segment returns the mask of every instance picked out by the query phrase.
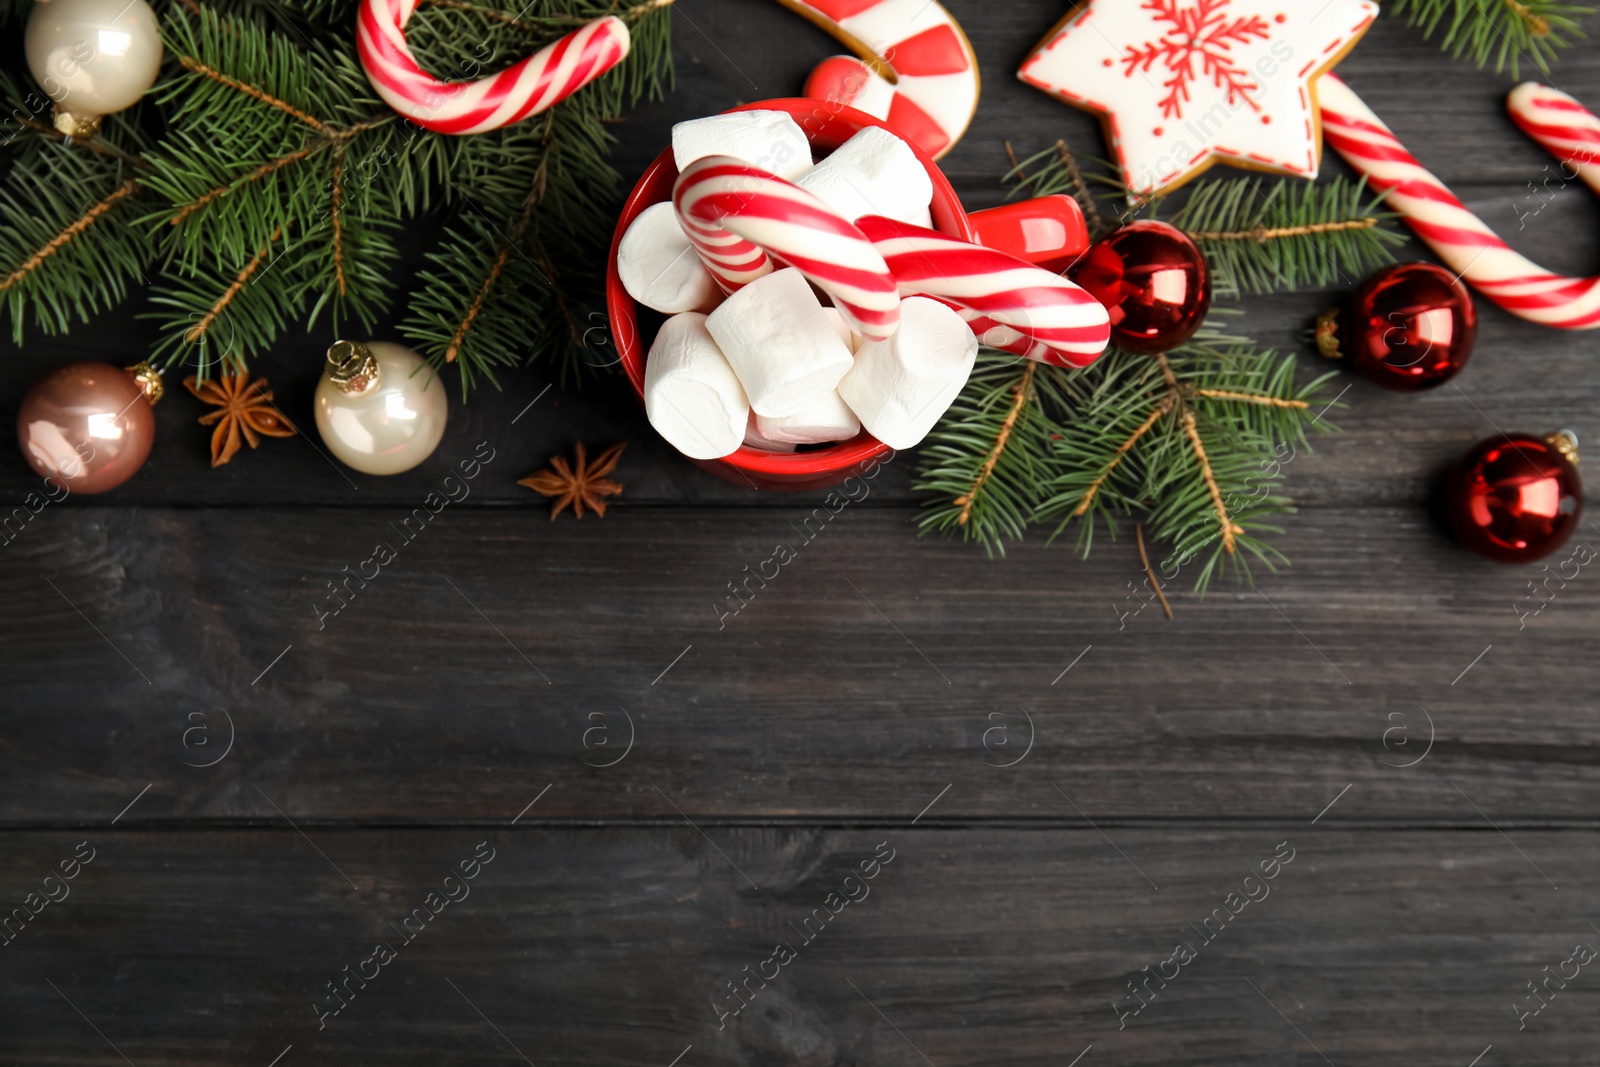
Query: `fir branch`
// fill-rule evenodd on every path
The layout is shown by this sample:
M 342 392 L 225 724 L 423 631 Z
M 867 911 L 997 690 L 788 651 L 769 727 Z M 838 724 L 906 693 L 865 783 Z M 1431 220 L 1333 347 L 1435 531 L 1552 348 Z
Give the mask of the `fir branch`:
M 1234 342 L 1210 325 L 1193 342 L 1163 356 L 1152 357 L 1112 351 L 1074 379 L 1083 414 L 1061 424 L 1048 467 L 1052 476 L 1037 510 L 1037 521 L 1057 521 L 1054 537 L 1077 521 L 1079 552 L 1088 553 L 1099 525 L 1115 536 L 1118 516 L 1143 511 L 1156 539 L 1171 545 L 1170 560 L 1181 570 L 1210 550 L 1196 572 L 1195 587 L 1202 593 L 1222 563 L 1246 577 L 1251 559 L 1271 566 L 1278 557 L 1260 536 L 1276 530 L 1262 521 L 1291 507 L 1273 488 L 1281 483 L 1284 456 L 1305 447 L 1308 429 L 1331 429 L 1309 413 L 1327 378 L 1296 388 L 1293 359 Z
M 452 226 L 441 249 L 427 255 L 428 267 L 419 274 L 420 289 L 409 298 L 410 313 L 400 326 L 402 334 L 437 366 L 443 365 L 452 345 L 464 397 L 480 377 L 498 389 L 498 371 L 522 364 L 530 351 L 548 352 L 554 347 L 550 290 L 533 259 L 482 213 L 467 211 Z
M 460 353 L 466 338 L 483 309 L 484 305 L 504 270 L 512 250 L 512 245 L 507 243 L 502 245 L 479 289 L 446 347 L 443 358 L 446 363 L 454 363 Z
M 290 244 L 288 227 L 275 229 L 259 247 L 238 260 L 210 259 L 191 269 L 172 269 L 154 286 L 150 302 L 159 309 L 144 316 L 158 320 L 161 334 L 151 360 L 166 368 L 182 361 L 203 381 L 214 372 L 233 374 L 243 370 L 251 354 L 262 350 L 279 336 L 288 319 L 301 304 L 305 280 L 296 278 L 283 261 L 289 253 L 281 246 Z
M 10 320 L 12 341 L 21 345 L 29 318 L 47 334 L 66 333 L 74 320 L 82 322 L 119 302 L 134 283 L 144 281 L 151 260 L 151 249 L 134 224 L 144 192 L 122 161 L 76 150 L 57 142 L 35 144 L 12 163 L 0 196 L 0 309 Z
M 170 226 L 181 226 L 193 216 L 228 195 L 248 186 L 273 176 L 283 169 L 301 162 L 320 151 L 326 146 L 320 143 L 311 143 L 293 151 L 266 161 L 243 175 L 217 186 L 208 189 L 181 206 L 167 221 Z
M 127 257 L 134 277 L 156 256 L 163 264 L 150 298 L 162 327 L 158 358 L 198 357 L 200 375 L 273 345 L 291 318 L 357 320 L 371 330 L 388 307 L 398 272 L 397 234 L 421 214 L 443 206 L 456 211 L 425 272 L 407 333 L 450 351 L 466 382 L 541 355 L 555 355 L 566 370 L 593 362 L 585 343 L 601 289 L 604 256 L 622 180 L 608 159 L 615 143 L 607 128 L 642 98 L 660 96 L 672 79 L 669 0 L 547 0 L 534 11 L 521 1 L 449 0 L 423 7 L 407 27 L 408 41 L 423 66 L 447 81 L 470 80 L 503 68 L 596 17 L 615 14 L 631 24 L 630 58 L 537 120 L 472 138 L 434 134 L 396 115 L 373 91 L 354 53 L 352 0 L 178 0 L 167 8 L 163 28 L 170 64 L 152 96 L 166 134 L 153 151 L 125 132 L 120 114 L 73 159 L 97 165 L 49 197 L 29 156 L 11 167 L 0 195 L 0 278 L 22 271 L 1 293 L 18 331 L 28 301 L 47 328 L 55 331 L 122 296 L 130 271 L 105 261 L 108 252 Z M 31 90 L 0 71 L 0 88 L 11 106 L 3 147 L 60 154 Z M 137 169 L 137 190 L 71 226 L 126 179 Z M 446 320 L 450 334 L 427 337 Z
M 1184 431 L 1190 442 L 1204 482 L 1212 500 L 1214 513 L 1218 521 L 1223 550 L 1230 555 L 1236 552 L 1236 537 L 1245 531 L 1235 524 L 1229 513 L 1214 471 L 1197 427 L 1197 421 L 1192 410 L 1184 410 L 1180 420 Z
M 287 102 L 271 95 L 262 89 L 222 73 L 190 55 L 185 54 L 178 57 L 179 64 L 187 70 L 241 93 L 280 111 L 305 124 L 326 137 L 333 133 L 326 124 Z
M 1011 438 L 1019 418 L 1028 404 L 1033 401 L 1032 381 L 1040 364 L 1029 360 L 1018 380 L 1011 388 L 1014 398 L 1010 410 L 1001 424 L 993 445 L 967 493 L 952 502 L 961 508 L 957 521 L 958 525 L 965 526 L 970 522 L 974 504 L 992 477 L 995 469 Z
M 1007 145 L 1013 195 L 1071 195 L 1082 205 L 1094 240 L 1148 208 L 1153 219 L 1171 198 L 1182 204 L 1168 221 L 1188 234 L 1208 257 L 1216 291 L 1225 297 L 1354 283 L 1375 269 L 1394 261 L 1393 249 L 1407 240 L 1395 227 L 1396 215 L 1381 210 L 1382 197 L 1369 194 L 1364 180 L 1355 183 L 1342 178 L 1320 185 L 1292 179 L 1265 186 L 1260 178 L 1202 179 L 1169 196 L 1135 198 L 1121 181 L 1113 164 L 1090 157 L 1086 166 L 1061 141 L 1019 163 Z M 1121 195 L 1122 209 L 1109 216 L 1091 190 L 1098 185 Z
M 993 554 L 1037 524 L 1053 524 L 1052 540 L 1076 524 L 1078 552 L 1088 555 L 1098 529 L 1116 536 L 1119 518 L 1140 513 L 1139 553 L 1155 589 L 1188 568 L 1201 595 L 1224 569 L 1247 581 L 1252 563 L 1272 567 L 1283 558 L 1264 538 L 1278 531 L 1268 520 L 1293 508 L 1280 491 L 1284 466 L 1308 445 L 1309 432 L 1334 429 L 1311 412 L 1331 374 L 1297 387 L 1294 361 L 1225 331 L 1235 309 L 1213 306 L 1210 319 L 1188 343 L 1156 357 L 1113 350 L 1080 372 L 1027 366 L 992 355 L 983 356 L 967 387 L 931 435 L 922 455 L 915 488 L 932 495 L 918 526 L 978 540 Z M 1257 180 L 1215 180 L 1193 184 L 1173 220 L 1197 239 L 1223 285 L 1273 291 L 1296 285 L 1325 284 L 1391 260 L 1390 248 L 1402 240 L 1361 184 L 1338 181 L 1323 186 L 1283 183 L 1264 191 Z M 1127 192 L 1104 161 L 1083 169 L 1061 142 L 1020 162 L 1007 144 L 1013 190 L 1031 195 L 1073 194 L 1101 229 L 1119 224 L 1144 205 L 1136 201 L 1114 219 L 1100 212 L 1091 184 Z M 1157 576 L 1144 543 L 1144 526 L 1170 550 Z
M 1135 528 L 1137 549 L 1151 589 L 1157 597 L 1167 619 L 1171 620 L 1175 617 L 1171 606 L 1164 593 L 1164 585 L 1155 572 L 1150 562 L 1143 534 L 1143 523 L 1138 523 Z
M 1052 435 L 1058 431 L 1046 411 L 1061 406 L 1059 376 L 1065 372 L 985 349 L 964 390 L 921 448 L 915 487 L 933 497 L 917 523 L 922 532 L 959 533 L 963 540 L 977 540 L 992 555 L 1005 553 L 1005 541 L 1020 539 L 1034 520 L 1047 473 Z
M 330 178 L 330 201 L 331 249 L 338 297 L 343 298 L 348 295 L 349 288 L 345 270 L 345 254 L 342 173 L 346 150 L 341 146 L 335 150 Z
M 526 232 L 544 190 L 543 182 L 536 184 L 533 192 L 528 196 L 523 212 L 502 244 L 483 281 L 451 339 L 443 358 L 446 363 L 454 363 L 460 354 L 466 339 L 503 274 L 513 250 Z
M 1237 391 L 1209 389 L 1196 389 L 1195 394 L 1206 398 L 1230 400 L 1296 410 L 1303 410 L 1309 407 L 1309 403 L 1303 400 L 1289 399 Z
M 484 20 L 516 28 L 529 33 L 547 32 L 551 25 L 572 27 L 583 25 L 597 16 L 555 13 L 536 20 L 524 19 L 528 9 L 524 7 L 515 15 L 493 8 L 486 7 L 464 0 L 420 0 L 420 6 L 434 6 L 470 13 Z M 631 25 L 651 13 L 674 4 L 677 0 L 646 0 L 623 9 L 619 3 L 612 3 L 606 14 L 614 14 Z
M 1147 418 L 1116 448 L 1111 457 L 1095 476 L 1083 493 L 1072 513 L 1073 517 L 1081 517 L 1089 512 L 1101 489 L 1133 448 L 1138 445 L 1160 420 L 1170 412 L 1173 401 L 1164 397 L 1155 404 Z
M 1302 288 L 1354 284 L 1376 268 L 1394 261 L 1392 249 L 1406 240 L 1393 226 L 1394 214 L 1380 211 L 1381 198 L 1368 195 L 1364 179 L 1353 183 L 1342 178 L 1323 184 L 1281 180 L 1265 191 L 1257 178 L 1198 181 L 1182 207 L 1168 220 L 1195 240 L 1212 268 L 1216 290 L 1224 295 L 1273 292 Z
M 125 181 L 115 190 L 93 206 L 52 238 L 9 274 L 0 280 L 0 294 L 8 291 L 26 279 L 51 256 L 79 237 L 103 215 L 114 207 L 117 203 L 138 191 L 138 184 L 131 179 Z
M 275 230 L 270 240 L 238 273 L 223 293 L 194 326 L 185 331 L 184 338 L 185 343 L 191 345 L 203 344 L 217 320 L 245 287 L 267 259 L 275 243 L 282 238 L 282 229 Z
M 1586 38 L 1577 19 L 1594 13 L 1594 8 L 1553 0 L 1394 0 L 1392 12 L 1407 19 L 1409 25 L 1422 28 L 1424 39 L 1432 39 L 1442 27 L 1441 48 L 1455 58 L 1469 57 L 1480 69 L 1494 59 L 1496 73 L 1502 72 L 1509 61 L 1513 77 L 1520 77 L 1520 60 L 1527 59 L 1541 72 L 1548 73 L 1560 50 L 1570 46 L 1574 38 Z

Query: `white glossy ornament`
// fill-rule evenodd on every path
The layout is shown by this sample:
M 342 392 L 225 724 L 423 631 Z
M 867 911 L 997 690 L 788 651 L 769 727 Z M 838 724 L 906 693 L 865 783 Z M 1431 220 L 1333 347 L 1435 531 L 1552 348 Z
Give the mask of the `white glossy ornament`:
M 445 386 L 421 357 L 401 345 L 384 342 L 359 343 L 338 341 L 329 350 L 326 368 L 314 396 L 315 423 L 326 445 L 337 459 L 360 472 L 377 475 L 397 474 L 417 466 L 436 450 L 445 429 L 448 409 Z
M 131 107 L 153 85 L 158 75 L 163 52 L 158 19 L 146 0 L 36 0 L 25 29 L 25 55 L 35 80 L 55 105 L 54 126 L 69 136 L 84 137 L 94 134 L 101 117 Z

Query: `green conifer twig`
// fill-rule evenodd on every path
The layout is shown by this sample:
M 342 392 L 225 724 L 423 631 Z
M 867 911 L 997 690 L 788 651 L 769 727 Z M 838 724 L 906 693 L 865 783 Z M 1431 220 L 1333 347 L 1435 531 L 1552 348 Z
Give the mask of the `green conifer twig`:
M 1070 371 L 985 352 L 967 387 L 924 445 L 915 485 L 931 497 L 918 523 L 923 532 L 957 533 L 997 554 L 1035 525 L 1053 526 L 1052 539 L 1076 525 L 1078 551 L 1088 554 L 1098 529 L 1116 535 L 1120 518 L 1139 513 L 1154 539 L 1169 546 L 1161 567 L 1167 579 L 1188 568 L 1200 593 L 1223 570 L 1247 579 L 1252 563 L 1273 567 L 1282 557 L 1264 538 L 1279 529 L 1268 520 L 1293 508 L 1281 491 L 1285 465 L 1307 445 L 1310 432 L 1333 429 L 1322 418 L 1328 374 L 1297 387 L 1294 361 L 1226 332 L 1233 310 L 1220 306 L 1192 340 L 1156 358 L 1112 349 L 1087 369 Z M 1331 279 L 1387 261 L 1398 234 L 1358 183 L 1263 189 L 1256 180 L 1212 179 L 1195 183 L 1175 217 L 1202 244 L 1216 272 L 1266 292 Z M 1013 154 L 1008 178 L 1032 194 L 1070 193 L 1089 209 L 1097 205 L 1088 184 L 1096 179 L 1060 144 L 1019 163 Z
M 1559 51 L 1570 46 L 1575 38 L 1584 38 L 1578 19 L 1594 13 L 1594 9 L 1557 0 L 1393 0 L 1392 11 L 1413 26 L 1422 27 L 1424 39 L 1431 39 L 1442 30 L 1440 46 L 1454 58 L 1468 57 L 1481 68 L 1493 60 L 1497 74 L 1509 63 L 1514 77 L 1520 77 L 1520 61 L 1527 60 L 1540 71 L 1547 74 Z

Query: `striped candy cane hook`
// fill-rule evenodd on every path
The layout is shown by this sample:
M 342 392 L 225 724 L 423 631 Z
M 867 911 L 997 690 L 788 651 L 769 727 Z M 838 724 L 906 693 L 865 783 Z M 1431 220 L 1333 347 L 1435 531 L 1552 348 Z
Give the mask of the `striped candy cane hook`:
M 626 25 L 614 15 L 594 20 L 498 74 L 475 81 L 449 82 L 439 80 L 420 68 L 406 42 L 404 30 L 419 0 L 363 0 L 357 18 L 357 51 L 364 70 L 379 95 L 398 112 L 433 132 L 448 134 L 474 134 L 500 128 L 546 110 L 608 72 L 627 56 L 632 41 Z
M 900 298 L 890 268 L 862 230 L 807 191 L 752 164 L 727 156 L 708 156 L 688 166 L 674 183 L 674 204 L 684 232 L 719 285 L 729 294 L 774 271 L 773 257 L 796 269 L 831 297 L 853 331 L 875 342 L 895 335 L 900 323 Z
M 1497 305 L 1526 320 L 1562 329 L 1600 329 L 1600 277 L 1574 278 L 1548 272 L 1509 247 L 1409 153 L 1391 131 L 1343 81 L 1329 73 L 1320 80 L 1318 91 L 1324 139 L 1377 189 L 1388 193 L 1387 201 L 1450 268 Z M 1565 93 L 1529 82 L 1512 91 L 1507 105 L 1514 122 L 1571 168 L 1572 172 L 1600 193 L 1600 119 Z

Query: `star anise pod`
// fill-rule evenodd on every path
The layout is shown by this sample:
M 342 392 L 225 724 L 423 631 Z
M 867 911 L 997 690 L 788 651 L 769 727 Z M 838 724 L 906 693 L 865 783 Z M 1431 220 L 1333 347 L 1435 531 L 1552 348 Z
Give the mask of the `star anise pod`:
M 549 468 L 521 479 L 517 483 L 553 499 L 551 514 L 552 522 L 569 504 L 580 521 L 586 507 L 602 518 L 607 508 L 603 498 L 621 493 L 624 486 L 607 478 L 617 464 L 627 444 L 617 444 L 607 449 L 598 456 L 592 465 L 588 464 L 585 444 L 579 443 L 575 446 L 575 459 L 571 467 L 563 456 L 551 457 Z
M 211 442 L 212 468 L 228 463 L 245 440 L 253 450 L 259 443 L 259 435 L 288 438 L 298 431 L 272 403 L 273 396 L 265 379 L 251 379 L 247 372 L 237 374 L 200 382 L 194 375 L 185 379 L 184 385 L 195 397 L 219 409 L 199 418 L 200 425 L 216 425 Z

